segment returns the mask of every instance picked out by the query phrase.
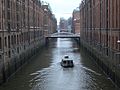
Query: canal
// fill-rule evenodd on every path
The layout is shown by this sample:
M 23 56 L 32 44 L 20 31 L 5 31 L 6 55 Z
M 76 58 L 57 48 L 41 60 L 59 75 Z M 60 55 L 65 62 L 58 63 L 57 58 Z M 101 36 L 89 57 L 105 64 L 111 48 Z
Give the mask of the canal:
M 62 39 L 58 38 L 60 39 L 55 39 L 54 41 L 50 42 L 48 46 L 43 48 L 43 49 L 26 64 L 8 80 L 9 81 L 0 86 L 0 90 L 118 90 L 111 81 L 101 70 L 91 57 L 80 47 L 78 46 L 76 42 L 70 39 Z M 60 66 L 60 64 L 61 58 L 65 55 L 69 55 L 72 60 L 73 58 L 75 65 L 73 68 L 64 68 Z

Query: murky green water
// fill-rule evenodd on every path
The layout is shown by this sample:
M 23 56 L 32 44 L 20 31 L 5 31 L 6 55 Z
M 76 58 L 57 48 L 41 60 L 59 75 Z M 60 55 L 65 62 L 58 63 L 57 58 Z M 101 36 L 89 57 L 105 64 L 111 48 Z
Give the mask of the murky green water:
M 32 58 L 31 62 L 22 67 L 22 69 L 15 74 L 9 81 L 1 86 L 0 85 L 0 90 L 118 90 L 110 80 L 110 79 L 106 77 L 100 69 L 90 57 L 81 49 L 77 46 L 76 42 L 71 41 L 71 39 L 58 39 L 48 44 L 50 45 L 42 50 L 36 57 Z M 63 56 L 66 55 L 66 54 L 70 56 L 70 58 L 74 60 L 75 67 L 71 68 L 64 68 L 60 66 L 60 62 Z

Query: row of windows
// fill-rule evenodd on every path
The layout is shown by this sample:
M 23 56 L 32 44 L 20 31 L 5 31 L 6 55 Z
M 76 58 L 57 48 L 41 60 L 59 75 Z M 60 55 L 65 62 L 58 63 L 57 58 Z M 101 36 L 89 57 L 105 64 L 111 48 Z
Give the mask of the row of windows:
M 44 35 L 41 34 L 43 34 L 42 31 L 36 31 L 34 34 L 34 31 L 29 32 L 31 33 L 26 32 L 19 35 L 12 35 L 4 38 L 4 46 L 10 48 L 11 45 L 19 45 L 19 44 L 27 41 L 31 39 L 31 40 L 35 38 L 38 38 Z M 0 49 L 2 49 L 2 46 L 3 42 L 1 36 L 0 38 Z
M 0 28 L 1 30 L 1 24 L 5 25 L 5 27 L 9 30 L 7 31 L 11 31 L 11 29 L 15 29 L 18 30 L 22 27 L 25 27 L 29 25 L 31 26 L 35 25 L 36 27 L 40 26 L 39 27 L 43 24 L 40 24 L 43 22 L 40 22 L 42 17 L 43 13 L 41 14 L 40 9 L 43 9 L 41 8 L 37 8 L 37 5 L 35 8 L 35 12 L 33 13 L 33 1 L 30 0 L 30 2 L 31 6 L 28 6 L 28 1 L 24 0 L 20 1 L 19 0 L 15 2 L 16 1 L 11 0 L 7 0 L 6 2 L 7 6 L 8 9 L 5 9 L 7 7 L 1 6 L 0 9 L 0 18 L 1 19 L 5 20 L 5 22 L 3 22 L 0 20 Z M 3 9 L 7 10 L 5 12 L 6 13 L 1 13 L 2 12 L 3 12 L 2 9 Z M 5 14 L 7 14 L 7 16 L 5 19 Z M 36 14 L 34 16 L 33 18 L 33 14 Z M 4 4 L 1 5 L 5 5 L 5 1 Z M 29 7 L 29 11 L 28 13 L 28 9 Z M 34 21 L 32 20 L 35 19 Z M 3 14 L 3 18 L 2 16 Z M 22 2 L 24 3 L 21 3 Z
M 105 47 L 110 47 L 112 49 L 119 50 L 120 48 L 117 42 L 120 38 L 120 30 L 116 30 L 118 29 L 120 25 L 118 24 L 120 24 L 119 15 L 120 13 L 117 13 L 120 8 L 119 5 L 120 0 L 106 0 L 108 1 L 102 0 L 92 0 L 92 3 L 94 3 L 90 9 L 90 6 L 89 5 L 91 2 L 86 3 L 85 5 L 81 5 L 80 12 L 80 19 L 81 17 L 80 24 L 81 30 L 82 34 L 81 32 L 81 38 L 83 34 L 84 37 L 82 38 L 88 38 L 86 39 L 91 38 L 87 35 L 90 35 L 89 31 L 90 32 L 94 33 L 96 34 L 92 34 L 91 33 L 92 39 L 96 39 L 97 43 L 102 42 L 101 44 L 103 45 L 104 44 L 107 46 Z M 85 32 L 82 31 L 86 30 L 85 31 Z M 91 0 L 87 0 L 89 1 Z M 115 33 L 116 32 L 118 33 Z

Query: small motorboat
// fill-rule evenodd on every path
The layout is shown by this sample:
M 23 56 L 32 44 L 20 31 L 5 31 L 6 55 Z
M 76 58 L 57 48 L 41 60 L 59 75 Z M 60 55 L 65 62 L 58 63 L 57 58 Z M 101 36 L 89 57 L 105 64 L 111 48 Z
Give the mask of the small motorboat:
M 65 55 L 61 62 L 61 66 L 68 68 L 66 67 L 73 67 L 74 66 L 73 61 L 74 60 L 69 59 L 69 56 L 67 55 Z

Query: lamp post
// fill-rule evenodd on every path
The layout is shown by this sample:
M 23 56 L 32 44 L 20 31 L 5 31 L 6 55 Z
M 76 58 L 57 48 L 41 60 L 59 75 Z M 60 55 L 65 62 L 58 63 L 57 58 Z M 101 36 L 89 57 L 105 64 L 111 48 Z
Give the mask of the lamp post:
M 74 18 L 73 21 L 73 33 L 75 33 L 76 27 L 76 23 L 77 19 Z

